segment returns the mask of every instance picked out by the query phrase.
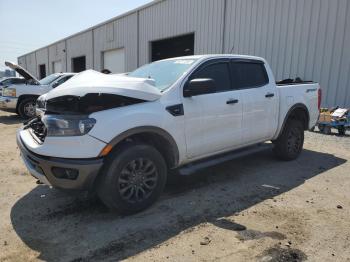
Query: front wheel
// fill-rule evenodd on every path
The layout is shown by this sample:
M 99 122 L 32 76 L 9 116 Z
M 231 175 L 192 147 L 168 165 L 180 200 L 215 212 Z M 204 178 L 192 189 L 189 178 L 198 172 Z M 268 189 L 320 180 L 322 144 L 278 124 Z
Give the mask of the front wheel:
M 151 146 L 143 144 L 131 144 L 125 146 L 111 154 L 108 158 L 102 176 L 99 181 L 97 188 L 98 195 L 104 204 L 109 208 L 124 214 L 129 214 L 138 212 L 152 205 L 160 196 L 165 186 L 167 173 L 167 167 L 163 157 L 156 149 Z
M 283 160 L 289 161 L 297 158 L 300 154 L 302 150 L 304 141 L 304 130 L 303 126 L 301 122 L 296 120 L 289 120 L 286 124 L 282 133 L 277 140 L 274 141 L 274 152 L 277 157 Z
M 24 119 L 25 119 L 33 118 L 34 117 L 36 113 L 35 110 L 36 104 L 36 100 L 37 99 L 29 97 L 31 98 L 26 98 L 22 100 L 18 106 L 18 112 L 20 116 Z

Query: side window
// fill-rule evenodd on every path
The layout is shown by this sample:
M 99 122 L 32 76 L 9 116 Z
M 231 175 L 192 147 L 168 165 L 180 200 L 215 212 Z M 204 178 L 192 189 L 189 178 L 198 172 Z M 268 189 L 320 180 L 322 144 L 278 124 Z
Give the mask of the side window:
M 21 84 L 25 83 L 25 79 L 13 79 L 13 83 L 16 84 Z
M 193 75 L 192 79 L 199 78 L 209 78 L 214 80 L 216 85 L 216 91 L 218 92 L 232 90 L 231 88 L 231 84 L 229 72 L 229 63 L 225 62 L 219 62 L 217 63 L 208 65 L 201 69 Z
M 7 80 L 2 81 L 2 85 L 4 86 L 9 85 L 11 84 L 11 80 L 9 79 Z
M 63 77 L 57 81 L 57 85 L 55 86 L 58 86 L 62 84 L 71 78 L 73 76 L 65 76 L 67 77 Z
M 269 83 L 268 76 L 264 64 L 260 63 L 246 62 L 232 62 L 232 79 L 235 89 L 239 89 L 254 88 L 263 86 Z

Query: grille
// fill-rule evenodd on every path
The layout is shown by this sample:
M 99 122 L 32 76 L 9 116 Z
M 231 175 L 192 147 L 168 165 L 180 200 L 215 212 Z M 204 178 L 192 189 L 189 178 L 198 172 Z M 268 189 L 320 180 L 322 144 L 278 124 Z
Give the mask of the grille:
M 38 138 L 43 143 L 47 134 L 47 131 L 45 126 L 39 117 L 37 117 L 26 124 L 25 129 L 29 129 L 30 130 L 32 134 L 34 134 L 36 138 Z

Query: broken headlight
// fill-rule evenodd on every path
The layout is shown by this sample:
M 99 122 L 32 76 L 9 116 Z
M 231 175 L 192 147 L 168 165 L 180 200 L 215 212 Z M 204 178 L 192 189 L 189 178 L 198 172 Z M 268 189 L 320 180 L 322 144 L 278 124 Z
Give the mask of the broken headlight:
M 89 133 L 94 126 L 96 122 L 96 120 L 92 118 L 88 118 L 87 116 L 77 115 L 43 115 L 42 120 L 46 128 L 47 132 L 47 136 L 81 136 Z

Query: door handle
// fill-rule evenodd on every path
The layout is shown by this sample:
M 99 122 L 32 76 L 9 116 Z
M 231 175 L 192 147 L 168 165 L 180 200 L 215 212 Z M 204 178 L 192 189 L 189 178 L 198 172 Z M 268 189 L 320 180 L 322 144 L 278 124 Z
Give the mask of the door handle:
M 226 104 L 230 105 L 231 104 L 235 104 L 239 102 L 239 100 L 237 99 L 231 99 L 227 101 Z
M 273 93 L 268 93 L 264 96 L 267 98 L 271 98 L 274 97 L 275 94 Z

